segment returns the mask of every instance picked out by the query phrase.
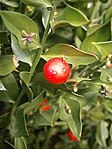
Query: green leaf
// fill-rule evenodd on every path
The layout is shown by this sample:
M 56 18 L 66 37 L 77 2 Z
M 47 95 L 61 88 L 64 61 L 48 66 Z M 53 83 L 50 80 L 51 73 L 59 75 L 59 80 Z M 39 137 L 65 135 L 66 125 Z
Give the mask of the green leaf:
M 0 91 L 6 91 L 7 90 L 1 82 L 0 85 Z
M 27 130 L 26 125 L 25 117 L 23 109 L 19 109 L 14 113 L 16 114 L 12 115 L 11 120 L 10 132 L 13 137 L 18 137 L 27 136 L 28 134 Z
M 8 97 L 11 97 L 11 99 L 15 100 L 18 94 L 19 90 L 17 82 L 13 74 L 9 74 L 9 75 L 2 77 L 0 77 L 0 82 L 2 82 L 6 89 L 6 93 L 10 96 Z
M 100 53 L 101 56 L 100 59 L 102 61 L 110 54 L 112 53 L 112 48 L 111 50 L 112 45 L 112 41 L 109 41 L 105 42 L 94 42 L 92 43 L 97 49 Z
M 0 76 L 4 76 L 9 74 L 10 73 L 15 70 L 18 65 L 18 62 L 15 56 L 13 55 L 2 55 L 4 56 L 0 56 Z
M 9 44 L 9 42 L 7 32 L 3 31 L 0 31 L 0 44 Z
M 39 38 L 39 33 L 37 24 L 31 19 L 24 15 L 20 13 L 8 11 L 0 11 L 1 16 L 3 20 L 3 21 L 10 32 L 14 34 L 18 40 L 20 48 L 24 50 L 26 49 L 27 50 L 33 50 L 40 47 Z M 21 41 L 23 37 L 22 38 L 23 34 L 22 32 L 23 30 L 28 34 L 33 33 L 37 34 L 36 35 L 32 37 L 32 42 L 27 44 L 28 45 L 23 45 L 25 44 Z
M 103 148 L 106 149 L 112 149 L 112 143 L 109 147 Z
M 110 129 L 110 136 L 112 142 L 112 124 L 111 122 Z
M 81 119 L 80 114 L 81 111 L 79 102 L 73 99 L 70 99 L 65 97 L 61 97 L 59 103 L 60 101 L 60 119 L 66 122 L 68 125 L 70 129 L 76 137 L 79 141 L 80 140 L 80 136 L 82 129 Z M 68 109 L 68 113 L 67 111 Z
M 22 0 L 22 2 L 28 5 L 38 7 L 52 7 L 50 0 L 40 0 L 42 1 L 38 0 L 32 0 L 34 1 L 30 0 Z
M 6 91 L 1 90 L 3 91 L 0 90 L 0 101 L 4 102 L 8 102 L 12 103 L 16 102 L 9 96 L 7 89 Z
M 56 45 L 52 47 L 43 55 L 42 54 L 42 58 L 45 58 L 43 59 L 48 60 L 54 57 L 60 57 L 65 58 L 68 63 L 73 64 L 73 66 L 84 65 L 90 64 L 91 63 L 95 61 L 96 61 L 97 58 L 92 54 L 90 54 L 86 52 L 84 52 L 71 45 L 67 44 L 59 44 L 57 45 Z
M 0 101 L 7 102 L 9 102 L 14 103 L 18 94 L 19 90 L 18 85 L 15 78 L 13 74 L 9 74 L 9 75 L 2 77 L 0 77 L 0 83 L 2 83 L 2 90 L 0 90 Z M 4 86 L 6 90 L 3 90 L 3 86 Z
M 31 81 L 31 85 L 37 85 L 37 84 L 42 86 L 42 87 L 51 91 L 53 89 L 51 88 L 58 89 L 59 89 L 66 92 L 71 92 L 66 86 L 65 84 L 55 85 L 48 82 L 45 78 L 42 72 L 38 73 L 36 73 L 33 77 Z
M 55 94 L 57 90 L 59 90 L 70 93 L 77 96 L 81 96 L 73 92 L 68 88 L 66 84 L 62 84 L 56 85 L 49 83 L 45 78 L 43 74 L 43 72 L 39 72 L 41 73 L 36 73 L 33 77 L 30 84 L 33 85 L 39 85 L 46 90 L 51 94 Z
M 105 115 L 102 111 L 101 109 L 95 108 L 91 110 L 90 113 L 91 118 L 94 118 L 96 120 L 104 120 L 105 119 Z
M 44 8 L 42 12 L 42 21 L 44 28 L 46 28 L 49 18 L 50 15 L 50 11 L 46 8 Z
M 49 124 L 50 126 L 54 126 L 55 118 L 56 110 L 55 106 L 54 109 L 51 104 L 51 109 L 46 111 L 42 111 L 42 109 L 40 112 L 41 114 L 44 118 Z M 37 120 L 38 120 L 38 119 L 37 118 Z
M 16 38 L 12 33 L 11 35 L 11 46 L 14 54 L 16 55 L 17 59 L 23 62 L 27 63 L 31 66 L 32 66 L 31 55 L 29 51 L 25 51 L 21 49 L 18 42 Z
M 92 25 L 88 28 L 86 36 L 90 36 L 92 34 L 102 26 L 99 24 L 94 24 Z
M 111 114 L 112 112 L 112 100 L 110 99 L 108 99 L 104 101 L 103 104 L 103 105 L 107 111 L 108 110 Z
M 107 22 L 100 27 L 94 32 L 88 36 L 86 38 L 82 44 L 81 46 L 81 50 L 91 53 L 96 55 L 100 58 L 101 57 L 101 53 L 100 52 L 93 44 L 93 42 L 103 42 L 109 40 L 111 36 L 110 22 L 111 21 Z
M 26 141 L 24 137 L 17 137 L 19 138 L 15 138 L 14 141 L 15 149 L 27 149 L 27 146 Z
M 35 100 L 34 98 L 31 102 L 28 102 L 22 105 L 22 106 L 24 110 L 25 115 L 26 114 L 32 110 L 36 108 L 41 104 L 43 100 L 43 95 L 42 97 L 43 93 L 43 90 L 36 98 L 35 96 Z M 20 107 L 21 109 L 21 106 Z
M 79 27 L 75 29 L 77 30 L 76 31 L 77 35 L 82 42 L 86 37 L 86 29 L 83 27 Z
M 108 139 L 109 132 L 108 134 L 108 129 L 105 121 L 102 121 L 98 124 L 96 134 L 96 139 L 99 145 L 103 147 L 106 147 L 107 146 L 106 141 L 107 137 Z
M 2 3 L 9 6 L 14 7 L 18 7 L 18 3 L 12 1 L 6 0 L 0 0 L 0 3 Z
M 21 80 L 22 78 L 23 83 L 23 87 L 24 87 L 26 92 L 28 96 L 29 101 L 31 101 L 33 98 L 33 93 L 30 87 L 29 86 L 28 82 L 27 81 L 29 77 L 29 74 L 31 73 L 27 72 L 21 72 L 20 75 Z
M 38 128 L 40 126 L 51 126 L 53 124 L 51 123 L 49 118 L 52 118 L 52 112 L 54 111 L 51 111 L 50 115 L 48 114 L 49 117 L 46 118 L 39 113 L 37 114 L 35 118 L 33 123 L 33 127 Z M 48 118 L 48 119 L 47 120 L 47 118 Z
M 45 111 L 40 110 L 40 111 L 39 115 L 38 113 L 34 120 L 34 124 L 33 122 L 34 127 L 43 126 L 47 126 L 45 125 L 50 126 L 54 126 L 55 118 L 56 111 L 56 107 L 52 107 L 54 106 L 50 104 L 51 106 L 51 108 L 49 110 Z
M 105 22 L 106 22 L 112 18 L 112 6 L 108 9 L 107 9 L 103 16 L 104 23 Z
M 58 27 L 61 27 L 71 25 L 76 27 L 81 26 L 88 23 L 89 21 L 85 15 L 79 10 L 75 8 L 68 5 L 67 6 L 61 14 L 61 15 L 57 17 L 57 18 L 51 21 L 51 27 L 54 29 Z
M 110 76 L 109 74 L 104 68 L 100 68 L 101 73 L 100 78 L 103 82 L 105 82 L 109 83 L 108 79 Z

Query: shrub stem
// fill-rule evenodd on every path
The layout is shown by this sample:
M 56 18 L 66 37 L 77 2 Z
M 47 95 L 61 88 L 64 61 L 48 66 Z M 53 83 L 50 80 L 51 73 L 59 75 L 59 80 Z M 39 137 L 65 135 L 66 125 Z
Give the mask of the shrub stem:
M 26 83 L 29 84 L 33 75 L 34 72 L 37 65 L 40 60 L 41 56 L 41 54 L 45 45 L 46 40 L 49 32 L 50 26 L 50 22 L 53 18 L 55 10 L 56 10 L 56 5 L 57 7 L 58 2 L 55 2 L 52 8 L 49 18 L 45 31 L 41 42 L 41 47 L 42 48 L 38 49 L 37 55 L 36 55 L 31 68 L 30 71 L 28 79 Z M 17 99 L 14 105 L 13 106 L 11 113 L 11 115 L 15 113 L 17 107 L 21 99 L 25 92 L 25 91 L 23 88 L 20 92 L 20 94 L 19 94 Z

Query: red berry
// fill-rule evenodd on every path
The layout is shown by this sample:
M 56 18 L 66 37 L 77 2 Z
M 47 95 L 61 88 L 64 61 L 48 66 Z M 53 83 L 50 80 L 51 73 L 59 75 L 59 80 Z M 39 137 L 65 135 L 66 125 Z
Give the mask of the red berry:
M 43 112 L 44 111 L 50 110 L 51 107 L 50 104 L 47 105 L 42 108 Z
M 76 142 L 78 141 L 74 134 L 73 134 L 71 130 L 69 130 L 68 133 L 68 137 L 71 141 Z
M 48 60 L 44 66 L 43 73 L 44 71 L 44 75 L 47 81 L 53 84 L 60 84 L 66 82 L 70 74 L 70 68 L 68 64 L 67 65 L 66 61 L 61 58 L 53 58 L 49 60 Z
M 40 105 L 39 107 L 41 107 L 47 103 L 49 101 L 46 99 L 44 99 Z
M 48 101 L 47 99 L 44 99 L 42 102 L 36 109 L 37 110 L 46 104 Z

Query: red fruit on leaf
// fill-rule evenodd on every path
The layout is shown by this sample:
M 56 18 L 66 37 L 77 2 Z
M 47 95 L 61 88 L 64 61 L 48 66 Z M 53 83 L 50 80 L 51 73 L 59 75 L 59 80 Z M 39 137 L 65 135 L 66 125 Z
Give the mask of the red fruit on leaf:
M 50 110 L 51 107 L 50 104 L 47 105 L 42 108 L 43 111 L 47 111 Z
M 39 107 L 41 107 L 47 103 L 49 101 L 46 99 L 44 99 L 40 105 Z
M 67 65 L 66 61 L 61 58 L 53 58 L 49 60 L 48 60 L 44 66 L 43 73 L 44 71 L 44 75 L 46 79 L 46 80 L 52 84 L 60 84 L 66 82 L 70 74 L 70 68 L 68 64 Z
M 78 141 L 74 134 L 73 134 L 71 130 L 69 130 L 68 133 L 68 137 L 71 141 L 76 142 Z
M 46 104 L 48 101 L 47 99 L 44 99 L 42 102 L 36 109 L 37 110 Z

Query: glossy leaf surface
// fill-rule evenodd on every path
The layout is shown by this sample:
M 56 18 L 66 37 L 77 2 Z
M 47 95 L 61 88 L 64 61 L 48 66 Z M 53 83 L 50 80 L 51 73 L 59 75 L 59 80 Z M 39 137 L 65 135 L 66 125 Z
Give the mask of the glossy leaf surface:
M 73 99 L 65 98 L 61 98 L 60 101 L 60 119 L 66 122 L 74 135 L 75 135 L 78 140 L 80 140 L 80 134 L 82 130 L 82 126 L 80 116 L 80 106 L 79 102 Z M 67 111 L 68 108 L 68 113 Z
M 17 137 L 19 138 L 15 138 L 14 142 L 15 146 L 15 149 L 27 149 L 27 146 L 26 141 L 24 137 Z
M 51 2 L 50 4 L 50 0 L 40 0 L 42 1 L 38 0 L 32 0 L 34 1 L 30 0 L 22 0 L 22 2 L 28 5 L 38 7 L 52 7 Z
M 25 51 L 21 49 L 18 42 L 16 37 L 12 34 L 11 37 L 11 44 L 13 52 L 16 56 L 18 59 L 19 60 L 23 62 L 28 63 L 31 67 L 32 63 L 31 58 L 31 53 L 29 51 Z
M 31 19 L 24 15 L 16 12 L 6 11 L 0 11 L 1 16 L 3 20 L 3 21 L 10 32 L 14 34 L 18 40 L 20 48 L 24 50 L 26 49 L 29 50 L 33 50 L 40 47 L 39 41 L 38 28 L 37 24 Z M 27 45 L 24 44 L 22 40 L 23 36 L 22 33 L 23 35 L 22 31 L 24 30 L 27 34 L 35 33 L 36 34 L 33 38 L 32 36 L 32 42 L 27 44 Z
M 82 44 L 81 46 L 81 50 L 91 53 L 92 53 L 96 55 L 100 58 L 101 56 L 99 49 L 98 51 L 97 49 L 93 44 L 93 42 L 100 42 L 107 41 L 110 39 L 111 35 L 110 32 L 111 34 L 110 22 L 107 22 L 100 27 L 94 32 L 88 36 L 86 38 Z M 104 33 L 105 31 L 105 35 Z
M 59 44 L 57 45 L 56 45 L 52 47 L 43 55 L 42 54 L 42 58 L 45 58 L 43 59 L 48 60 L 54 57 L 60 57 L 64 58 L 67 62 L 73 65 L 73 66 L 84 65 L 94 62 L 97 58 L 92 54 L 87 53 L 82 51 L 71 45 L 67 44 Z
M 59 16 L 54 20 L 51 21 L 51 27 L 54 28 L 65 26 L 71 25 L 77 27 L 77 26 L 81 26 L 88 23 L 89 21 L 85 15 L 79 10 L 75 8 L 68 5 L 67 6 L 63 11 L 60 16 Z
M 10 132 L 12 136 L 17 138 L 18 137 L 27 136 L 28 134 L 26 126 L 25 116 L 23 110 L 24 109 L 18 109 L 14 115 L 12 115 L 11 120 Z
M 15 70 L 18 65 L 18 61 L 14 55 L 7 55 L 3 56 L 0 56 L 0 76 L 4 76 L 9 74 L 10 73 Z

